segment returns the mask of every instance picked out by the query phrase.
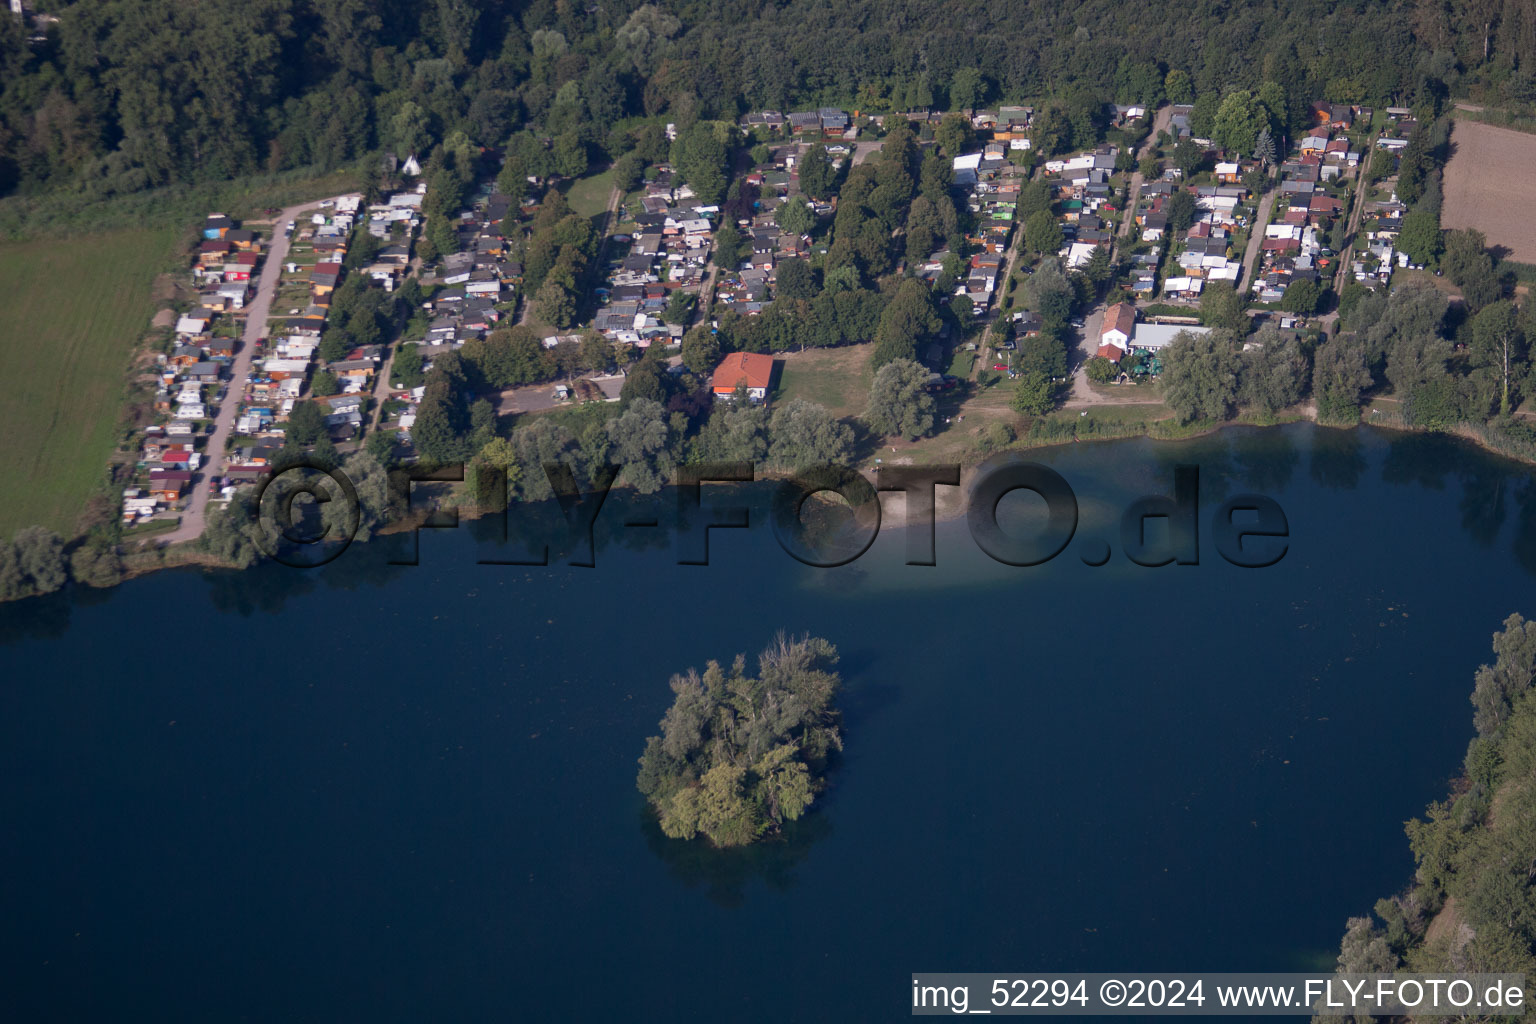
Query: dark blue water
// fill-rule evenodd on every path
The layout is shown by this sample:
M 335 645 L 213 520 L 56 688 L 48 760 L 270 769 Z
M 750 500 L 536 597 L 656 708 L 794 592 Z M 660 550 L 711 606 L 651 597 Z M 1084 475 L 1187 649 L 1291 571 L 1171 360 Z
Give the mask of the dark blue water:
M 1085 567 L 1073 547 L 1045 567 L 1003 567 L 977 552 L 962 521 L 939 526 L 937 567 L 905 567 L 902 536 L 889 528 L 865 557 L 844 570 L 812 570 L 784 555 L 765 526 L 712 534 L 710 567 L 680 567 L 667 530 L 620 529 L 624 501 L 604 511 L 595 569 L 477 566 L 488 550 L 468 528 L 423 536 L 420 567 L 386 567 L 388 543 L 360 544 L 323 571 L 163 572 L 113 590 L 0 606 L 5 679 L 0 695 L 0 953 L 8 1020 L 318 1020 L 610 1019 L 841 1020 L 906 1015 L 911 971 L 1288 970 L 1330 966 L 1346 919 L 1409 882 L 1412 866 L 1401 824 L 1443 793 L 1470 739 L 1470 677 L 1506 613 L 1535 613 L 1536 489 L 1527 470 L 1444 439 L 1294 428 L 1228 433 L 1181 445 L 1128 442 L 1037 452 L 1077 489 L 1085 537 L 1114 543 L 1108 566 Z M 669 674 L 760 648 L 778 628 L 824 634 L 843 652 L 847 751 L 830 792 L 784 841 L 726 854 L 662 839 L 633 785 L 636 756 L 670 700 Z M 1201 565 L 1143 569 L 1120 556 L 1116 517 L 1140 493 L 1169 490 L 1176 462 L 1201 466 L 1204 517 L 1227 492 L 1257 490 L 1277 498 L 1291 521 L 1291 552 L 1273 569 L 1228 566 L 1202 536 Z

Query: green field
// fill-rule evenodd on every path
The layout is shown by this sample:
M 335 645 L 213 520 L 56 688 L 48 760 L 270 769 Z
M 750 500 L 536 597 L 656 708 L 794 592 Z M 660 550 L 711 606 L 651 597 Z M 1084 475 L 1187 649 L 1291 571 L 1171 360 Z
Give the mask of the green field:
M 590 218 L 600 216 L 606 211 L 613 187 L 611 170 L 606 170 L 572 181 L 566 191 L 566 197 L 572 210 L 581 215 Z
M 873 345 L 865 344 L 823 349 L 814 349 L 801 353 L 781 353 L 775 357 L 781 361 L 777 395 L 780 400 L 799 398 L 824 406 L 839 417 L 860 415 L 866 407 L 873 377 L 868 364 Z
M 24 526 L 44 525 L 67 537 L 72 534 L 82 506 L 100 480 L 114 445 L 131 354 L 145 333 L 154 310 L 152 279 L 164 268 L 176 233 L 169 231 L 129 230 L 64 239 L 0 245 L 0 276 L 6 300 L 0 307 L 0 376 L 7 393 L 0 405 L 0 471 L 6 484 L 0 490 L 0 536 L 8 537 Z

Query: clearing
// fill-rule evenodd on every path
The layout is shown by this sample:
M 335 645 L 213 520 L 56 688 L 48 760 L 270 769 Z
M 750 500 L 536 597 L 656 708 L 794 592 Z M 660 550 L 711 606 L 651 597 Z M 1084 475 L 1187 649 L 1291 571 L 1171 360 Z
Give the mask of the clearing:
M 613 186 L 613 176 L 610 168 L 571 182 L 566 190 L 566 198 L 573 211 L 588 218 L 597 218 L 606 212 Z
M 85 236 L 0 245 L 0 280 L 5 281 L 7 300 L 0 309 L 0 379 L 7 383 L 7 397 L 0 404 L 0 472 L 7 483 L 0 491 L 0 537 L 8 537 L 27 525 L 43 525 L 67 537 L 73 534 L 83 505 L 101 481 L 114 446 L 132 355 L 148 329 L 156 304 L 151 288 L 171 251 L 176 232 L 165 230 L 124 230 Z
M 837 417 L 859 416 L 866 410 L 873 375 L 868 367 L 873 343 L 773 354 L 781 363 L 777 401 L 800 398 L 824 406 Z
M 1441 223 L 1447 229 L 1474 228 L 1483 232 L 1490 244 L 1506 247 L 1512 260 L 1536 264 L 1536 221 L 1525 214 L 1536 204 L 1536 176 L 1529 172 L 1536 163 L 1536 135 L 1459 118 L 1455 120 L 1452 136 L 1453 156 L 1444 170 L 1444 191 Z

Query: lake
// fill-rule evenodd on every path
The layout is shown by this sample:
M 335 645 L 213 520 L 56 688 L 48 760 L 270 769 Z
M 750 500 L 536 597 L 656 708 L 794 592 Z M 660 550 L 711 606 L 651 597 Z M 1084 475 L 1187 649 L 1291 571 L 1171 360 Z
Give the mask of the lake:
M 839 569 L 808 568 L 783 552 L 761 514 L 750 529 L 710 531 L 710 566 L 679 565 L 676 530 L 626 526 L 648 502 L 612 497 L 599 518 L 595 568 L 481 565 L 500 551 L 486 522 L 421 534 L 419 566 L 387 566 L 406 549 L 400 538 L 357 545 L 323 569 L 156 573 L 119 587 L 0 606 L 3 657 L 0 936 L 9 1019 L 300 1020 L 840 1020 L 907 1015 L 912 971 L 1273 971 L 1330 968 L 1347 918 L 1409 883 L 1413 866 L 1402 824 L 1444 793 L 1471 738 L 1470 680 L 1506 614 L 1535 613 L 1536 489 L 1530 470 L 1442 437 L 1296 427 L 1232 430 L 1181 444 L 1136 440 L 1033 451 L 1073 486 L 1083 519 L 1071 546 L 1045 566 L 1003 566 L 979 551 L 963 520 L 938 524 L 935 566 L 908 566 L 897 514 L 862 559 Z M 724 853 L 662 838 L 634 785 L 636 759 L 669 702 L 670 674 L 761 649 L 777 629 L 825 635 L 843 655 L 846 752 L 816 808 L 778 841 Z M 1138 495 L 1170 491 L 1177 463 L 1200 466 L 1200 564 L 1145 568 L 1122 556 L 1117 517 Z M 1223 497 L 1246 490 L 1274 497 L 1290 522 L 1289 552 L 1271 568 L 1239 569 L 1216 555 L 1208 520 Z M 1113 549 L 1102 568 L 1080 558 L 1101 538 Z

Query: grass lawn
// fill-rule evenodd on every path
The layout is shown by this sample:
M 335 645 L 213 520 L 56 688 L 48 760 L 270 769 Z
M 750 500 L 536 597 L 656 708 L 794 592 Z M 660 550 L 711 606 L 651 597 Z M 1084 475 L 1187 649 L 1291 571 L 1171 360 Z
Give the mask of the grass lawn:
M 566 197 L 572 209 L 583 216 L 590 218 L 602 215 L 606 210 L 613 186 L 611 170 L 605 170 L 599 173 L 580 178 L 571 183 L 566 191 Z
M 1165 404 L 1155 401 L 1130 404 L 1083 406 L 1057 410 L 1051 413 L 1048 418 L 1068 421 L 1085 418 L 1080 415 L 1086 411 L 1088 417 L 1100 423 L 1119 424 L 1149 422 L 1170 417 L 1174 414 Z
M 10 537 L 21 527 L 41 524 L 69 537 L 87 498 L 100 481 L 113 447 L 131 354 L 147 330 L 155 307 L 151 287 L 156 273 L 164 268 L 176 231 L 127 230 L 61 240 L 45 240 L 0 245 L 0 273 L 8 298 L 0 308 L 0 380 L 6 381 L 7 397 L 0 404 L 0 473 L 7 483 L 0 491 L 0 536 Z
M 808 350 L 803 353 L 786 353 L 776 357 L 782 360 L 778 393 L 778 401 L 801 398 L 823 406 L 838 417 L 857 416 L 866 409 L 873 375 L 868 364 L 873 345 L 869 343 L 844 347 Z

